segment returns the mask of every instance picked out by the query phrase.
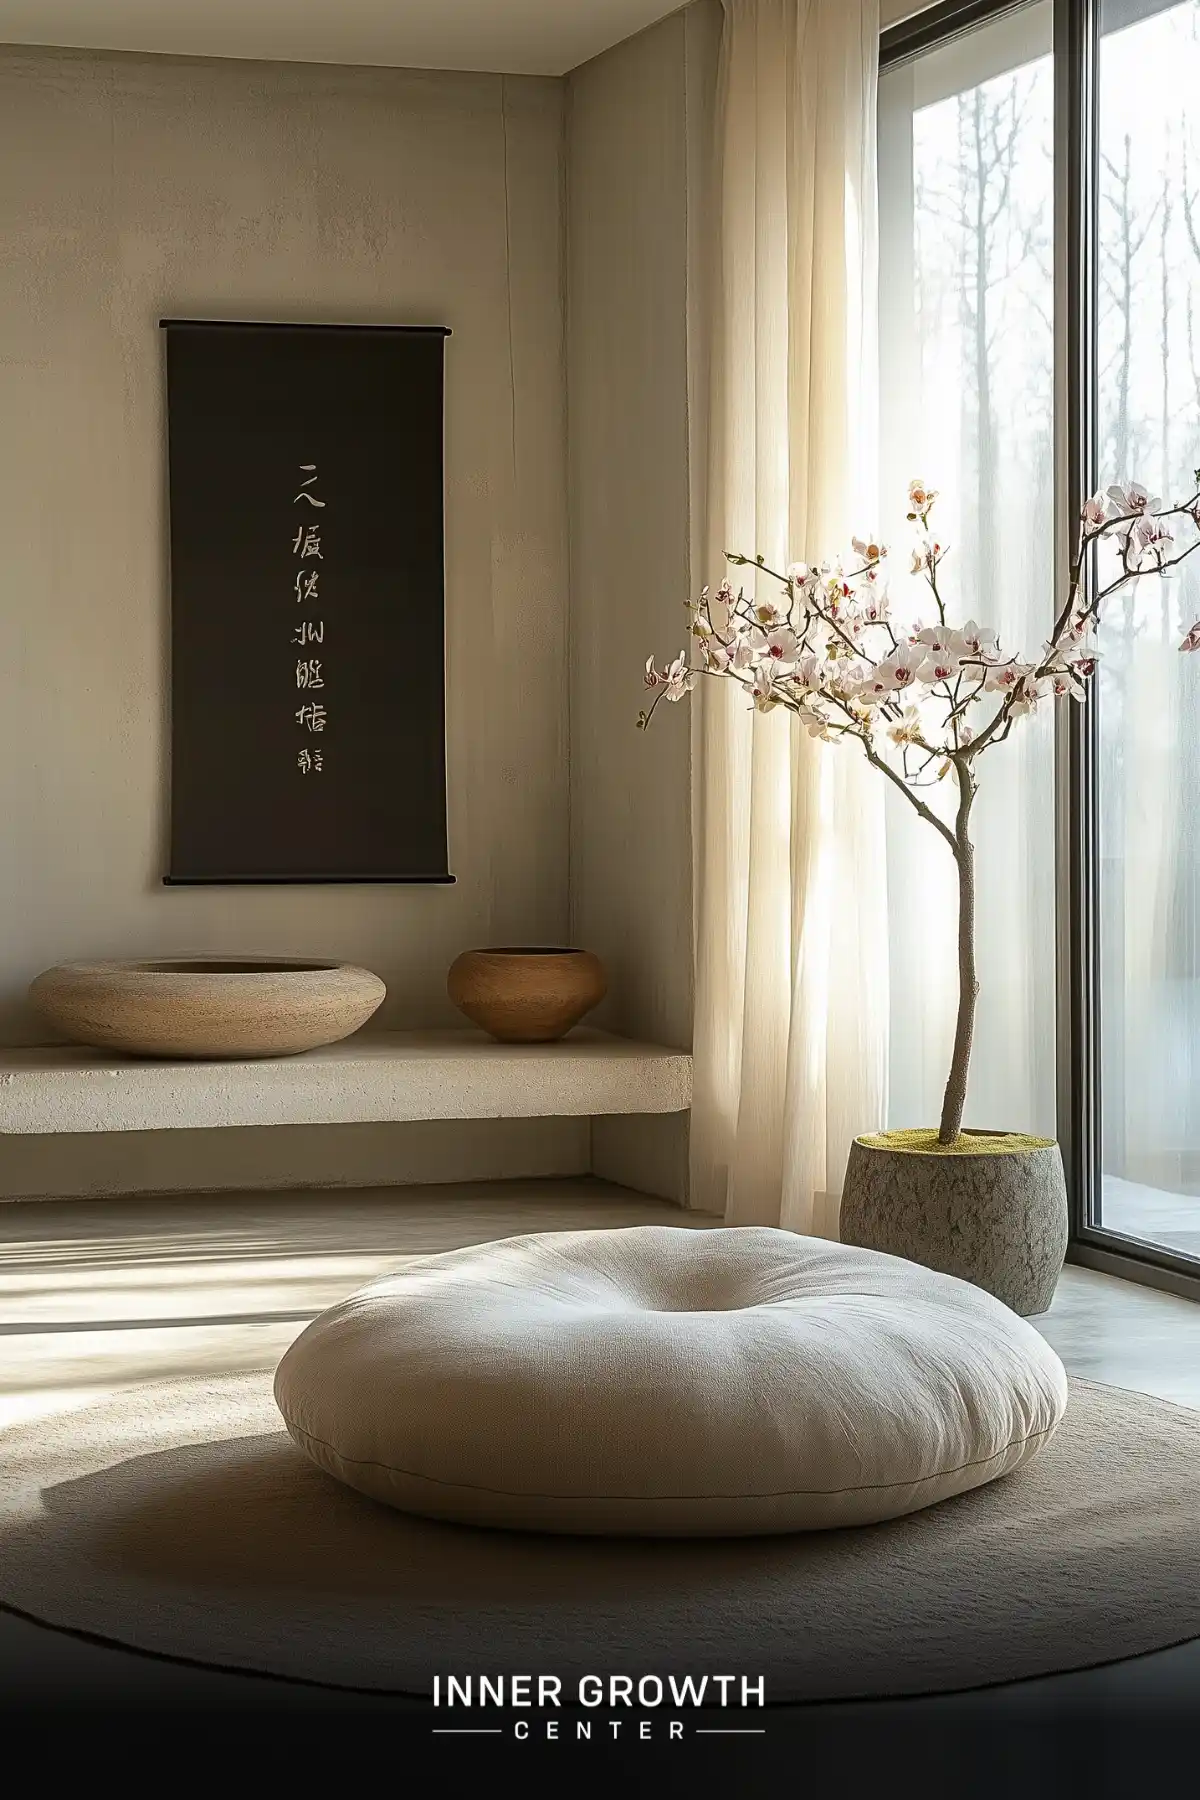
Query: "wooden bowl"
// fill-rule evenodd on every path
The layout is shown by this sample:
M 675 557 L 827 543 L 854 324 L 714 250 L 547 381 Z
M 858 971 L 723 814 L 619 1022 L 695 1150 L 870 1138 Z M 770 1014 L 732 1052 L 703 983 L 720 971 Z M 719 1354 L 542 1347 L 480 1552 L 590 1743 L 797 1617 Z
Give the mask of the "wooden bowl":
M 500 1042 L 549 1042 L 561 1038 L 606 995 L 607 983 L 603 965 L 594 953 L 576 948 L 507 947 L 470 950 L 461 954 L 449 968 L 447 983 L 448 995 L 466 1016 Z
M 346 964 L 265 959 L 165 958 L 161 960 L 69 962 L 44 971 L 30 986 L 30 999 L 45 1018 L 72 1041 L 143 1057 L 190 1059 L 260 1058 L 293 1054 L 343 1039 L 364 1024 L 387 996 L 383 980 L 367 970 Z

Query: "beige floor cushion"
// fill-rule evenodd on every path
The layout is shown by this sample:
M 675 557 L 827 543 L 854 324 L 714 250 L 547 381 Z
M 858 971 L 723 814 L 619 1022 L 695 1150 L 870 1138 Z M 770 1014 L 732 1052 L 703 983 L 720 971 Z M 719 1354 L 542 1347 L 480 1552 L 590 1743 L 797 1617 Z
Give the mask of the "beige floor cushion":
M 858 1525 L 914 1511 L 1016 1470 L 1045 1444 L 1063 1415 L 1068 1387 L 1061 1362 L 1035 1329 L 981 1289 L 899 1259 L 765 1227 L 701 1229 L 650 1226 L 522 1236 L 417 1259 L 325 1312 L 302 1333 L 278 1365 L 274 1394 L 292 1437 L 324 1470 L 375 1499 L 412 1512 L 474 1524 L 556 1532 L 664 1535 L 738 1535 Z

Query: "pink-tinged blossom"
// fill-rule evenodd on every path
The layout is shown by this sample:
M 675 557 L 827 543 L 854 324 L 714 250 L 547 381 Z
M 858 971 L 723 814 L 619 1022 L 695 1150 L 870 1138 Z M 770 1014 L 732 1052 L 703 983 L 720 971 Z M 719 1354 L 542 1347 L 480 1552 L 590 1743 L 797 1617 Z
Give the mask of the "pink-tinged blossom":
M 1014 692 L 1025 677 L 1033 673 L 1033 665 L 1015 660 L 990 667 L 984 682 L 985 692 Z
M 704 645 L 706 665 L 715 672 L 741 671 L 750 667 L 755 659 L 745 631 L 735 629 L 729 637 L 712 636 L 706 639 Z
M 704 593 L 691 609 L 692 641 L 702 668 L 691 669 L 683 654 L 661 669 L 648 660 L 644 680 L 654 699 L 636 722 L 644 730 L 661 699 L 679 700 L 696 685 L 700 672 L 727 676 L 747 690 L 753 709 L 764 713 L 783 707 L 813 739 L 854 738 L 874 766 L 883 767 L 921 816 L 950 840 L 961 874 L 969 867 L 969 813 L 978 785 L 979 758 L 1008 738 L 1013 722 L 1057 698 L 1082 698 L 1098 664 L 1092 629 L 1099 606 L 1131 580 L 1151 574 L 1163 576 L 1200 546 L 1200 491 L 1164 512 L 1139 483 L 1120 484 L 1093 496 L 1081 508 L 1073 577 L 1056 615 L 1065 620 L 1034 662 L 1013 656 L 1001 661 L 997 633 L 969 619 L 959 630 L 947 625 L 938 574 L 947 549 L 927 533 L 935 492 L 916 480 L 909 487 L 910 516 L 921 536 L 911 567 L 931 593 L 939 624 L 884 627 L 884 584 L 875 582 L 882 546 L 867 536 L 853 540 L 858 563 L 787 564 L 786 577 L 760 559 L 728 553 L 729 564 L 756 568 L 756 579 L 777 581 L 788 605 L 756 603 L 724 582 L 711 599 Z M 962 986 L 955 1055 L 939 1128 L 939 1142 L 952 1145 L 961 1126 L 975 989 Z M 1118 565 L 1090 605 L 1081 575 L 1082 551 L 1105 538 L 1122 552 Z M 961 791 L 953 826 L 910 790 L 926 786 L 953 773 Z M 1200 652 L 1200 618 L 1179 643 L 1181 653 Z M 1188 519 L 1188 541 L 1173 549 L 1175 520 Z M 922 707 L 896 700 L 916 684 Z M 962 716 L 969 709 L 980 723 L 972 733 Z
M 952 665 L 952 672 L 957 669 L 967 651 L 967 645 L 962 634 L 944 625 L 921 628 L 916 635 L 915 643 L 925 648 L 927 661 L 935 661 L 943 665 Z
M 886 590 L 881 586 L 867 589 L 860 599 L 859 606 L 861 622 L 865 625 L 878 624 L 888 617 L 888 600 Z M 875 577 L 873 571 L 867 580 L 874 582 Z
M 921 629 L 917 637 L 917 645 L 924 649 L 924 659 L 918 669 L 918 679 L 929 685 L 952 679 L 961 670 L 964 646 L 959 634 L 947 627 L 938 625 Z
M 765 662 L 773 666 L 777 674 L 789 672 L 795 665 L 800 649 L 799 642 L 794 632 L 785 626 L 767 632 L 752 629 L 748 639 L 749 647 L 755 661 Z
M 1031 713 L 1036 707 L 1039 696 L 1036 683 L 1030 674 L 1025 674 L 1018 682 L 1009 701 L 1009 710 L 1012 717 L 1020 717 Z
M 881 665 L 877 665 L 875 668 L 865 673 L 856 685 L 856 697 L 869 704 L 875 704 L 888 698 L 895 690 L 895 685 Z
M 656 670 L 652 658 L 648 659 L 644 677 L 644 685 L 651 690 L 661 690 L 661 696 L 671 702 L 676 702 L 693 689 L 698 678 L 697 672 L 690 670 L 688 666 L 686 652 L 682 652 L 673 662 L 661 670 Z
M 898 690 L 908 687 L 915 681 L 926 656 L 925 647 L 919 644 L 908 643 L 899 645 L 878 667 L 886 676 L 892 688 Z
M 1051 694 L 1057 697 L 1070 697 L 1081 700 L 1087 688 L 1081 668 L 1076 674 L 1070 669 L 1054 669 L 1039 685 L 1039 694 L 1044 693 Z
M 1054 677 L 1065 676 L 1074 681 L 1085 681 L 1094 674 L 1100 656 L 1094 645 L 1084 645 L 1068 639 L 1059 645 L 1047 644 L 1044 654 L 1045 675 Z M 1055 689 L 1056 692 L 1066 692 L 1066 689 Z
M 789 708 L 815 736 L 888 732 L 895 743 L 931 742 L 910 706 L 897 726 L 893 697 L 918 684 L 927 711 L 938 705 L 945 717 L 932 733 L 940 757 L 974 752 L 1008 735 L 995 727 L 1033 711 L 1041 698 L 1082 696 L 1096 670 L 1095 613 L 1077 585 L 1066 621 L 1035 662 L 1001 656 L 996 632 L 970 618 L 958 629 L 945 623 L 936 574 L 947 548 L 928 534 L 929 512 L 938 495 L 919 480 L 911 483 L 908 501 L 920 535 L 911 566 L 931 590 L 940 616 L 937 625 L 914 624 L 905 636 L 888 624 L 887 582 L 880 565 L 887 551 L 874 535 L 851 540 L 856 562 L 788 563 L 784 577 L 761 561 L 731 554 L 727 560 L 780 580 L 783 600 L 754 601 L 727 579 L 688 606 L 698 668 L 690 668 L 684 654 L 660 669 L 649 659 L 643 680 L 656 699 L 678 700 L 693 689 L 701 671 L 738 679 L 759 711 Z M 1162 513 L 1148 489 L 1132 481 L 1095 494 L 1080 508 L 1080 543 L 1111 537 L 1122 550 L 1124 562 L 1108 592 L 1140 574 L 1166 576 L 1200 541 L 1175 548 L 1174 521 L 1184 517 L 1200 535 L 1200 496 Z M 997 696 L 1000 708 L 981 738 L 966 728 L 962 711 L 988 694 Z M 1182 652 L 1200 651 L 1199 619 L 1179 644 Z M 963 704 L 958 679 L 964 673 L 969 683 Z
M 952 679 L 961 671 L 961 659 L 947 652 L 931 652 L 918 670 L 918 679 L 923 683 L 933 686 Z
M 1056 648 L 1052 646 L 1048 647 L 1048 654 L 1052 655 L 1055 662 L 1060 662 L 1086 676 L 1093 674 L 1100 654 L 1093 643 L 1085 643 L 1072 634 L 1068 634 L 1066 643 Z
M 1153 511 L 1159 504 L 1158 498 L 1151 498 L 1147 489 L 1135 482 L 1126 485 L 1114 484 L 1107 489 L 1107 494 L 1118 510 L 1118 515 L 1138 515 Z
M 1145 517 L 1133 527 L 1130 541 L 1139 566 L 1149 565 L 1163 575 L 1171 573 L 1162 567 L 1174 544 L 1174 535 L 1162 521 Z
M 924 539 L 915 546 L 912 553 L 911 574 L 918 575 L 934 570 L 945 554 L 945 547 L 938 541 Z
M 969 656 L 987 662 L 995 661 L 998 655 L 998 644 L 996 631 L 980 626 L 972 619 L 967 621 L 955 635 L 958 643 L 963 651 Z

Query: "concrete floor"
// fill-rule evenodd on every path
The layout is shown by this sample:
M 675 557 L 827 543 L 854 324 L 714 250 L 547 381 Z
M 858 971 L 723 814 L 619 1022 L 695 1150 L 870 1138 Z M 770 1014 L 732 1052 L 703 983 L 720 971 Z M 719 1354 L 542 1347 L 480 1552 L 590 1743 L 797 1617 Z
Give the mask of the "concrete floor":
M 450 1187 L 50 1202 L 0 1206 L 0 1425 L 84 1402 L 98 1390 L 184 1374 L 273 1366 L 311 1316 L 409 1256 L 521 1232 L 664 1222 L 704 1229 L 715 1221 L 600 1182 L 578 1178 L 558 1181 L 460 1185 Z M 1200 1305 L 1086 1269 L 1067 1267 L 1050 1312 L 1033 1321 L 1057 1349 L 1072 1373 L 1200 1407 Z
M 420 1188 L 40 1202 L 0 1206 L 0 1337 L 5 1345 L 0 1380 L 0 1425 L 81 1403 L 102 1389 L 179 1375 L 272 1367 L 311 1316 L 408 1257 L 522 1232 L 663 1222 L 704 1228 L 712 1219 L 581 1177 L 550 1182 L 483 1183 Z
M 0 1206 L 0 1425 L 87 1403 L 98 1391 L 179 1374 L 270 1367 L 313 1314 L 407 1256 L 524 1231 L 665 1222 L 701 1229 L 715 1222 L 595 1181 L 581 1179 L 379 1191 L 220 1195 Z M 0 1612 L 0 1674 L 6 1707 L 188 1717 L 318 1715 L 403 1722 L 407 1703 L 348 1696 L 184 1667 L 81 1641 Z M 1066 1268 L 1051 1311 L 1035 1321 L 1073 1373 L 1200 1407 L 1200 1305 L 1079 1267 Z M 856 1720 L 903 1734 L 919 1720 L 950 1734 L 1005 1731 L 1100 1708 L 1109 1723 L 1122 1709 L 1194 1704 L 1200 1693 L 1200 1646 L 1187 1646 L 1130 1664 L 968 1696 L 852 1707 Z M 806 1744 L 825 1718 L 833 1745 L 848 1724 L 846 1708 L 782 1709 L 805 1716 Z

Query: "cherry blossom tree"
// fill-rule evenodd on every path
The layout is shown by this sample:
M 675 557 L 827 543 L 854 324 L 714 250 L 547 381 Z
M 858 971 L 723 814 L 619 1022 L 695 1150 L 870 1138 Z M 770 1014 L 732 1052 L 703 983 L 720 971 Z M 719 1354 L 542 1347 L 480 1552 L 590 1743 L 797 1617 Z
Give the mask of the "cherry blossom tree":
M 678 702 L 705 677 L 735 681 L 759 713 L 783 709 L 815 740 L 856 742 L 870 764 L 902 794 L 918 817 L 941 837 L 956 862 L 958 882 L 958 1005 L 953 1050 L 938 1133 L 940 1144 L 957 1142 L 965 1105 L 978 992 L 975 922 L 975 852 L 970 830 L 982 756 L 1006 741 L 1019 721 L 1058 698 L 1083 699 L 1098 662 L 1092 633 L 1105 601 L 1143 575 L 1166 577 L 1200 546 L 1200 472 L 1191 499 L 1165 507 L 1138 483 L 1114 486 L 1088 500 L 1082 509 L 1063 602 L 1049 637 L 1035 655 L 1006 654 L 993 631 L 969 619 L 957 627 L 948 621 L 940 573 L 948 551 L 935 535 L 932 519 L 937 494 L 918 480 L 910 484 L 908 520 L 917 528 L 910 573 L 922 579 L 932 603 L 931 623 L 898 624 L 891 615 L 885 545 L 854 537 L 851 555 L 813 566 L 798 563 L 776 571 L 761 558 L 727 552 L 730 567 L 754 569 L 751 593 L 729 580 L 687 602 L 692 647 L 661 668 L 648 659 L 644 681 L 654 698 L 637 720 L 644 730 L 661 702 Z M 942 818 L 921 794 L 951 776 L 958 792 L 953 824 Z M 1199 619 L 1178 645 L 1183 652 L 1200 650 Z M 1095 552 L 1103 543 L 1111 563 L 1098 573 Z M 776 598 L 764 597 L 765 582 L 777 583 Z

